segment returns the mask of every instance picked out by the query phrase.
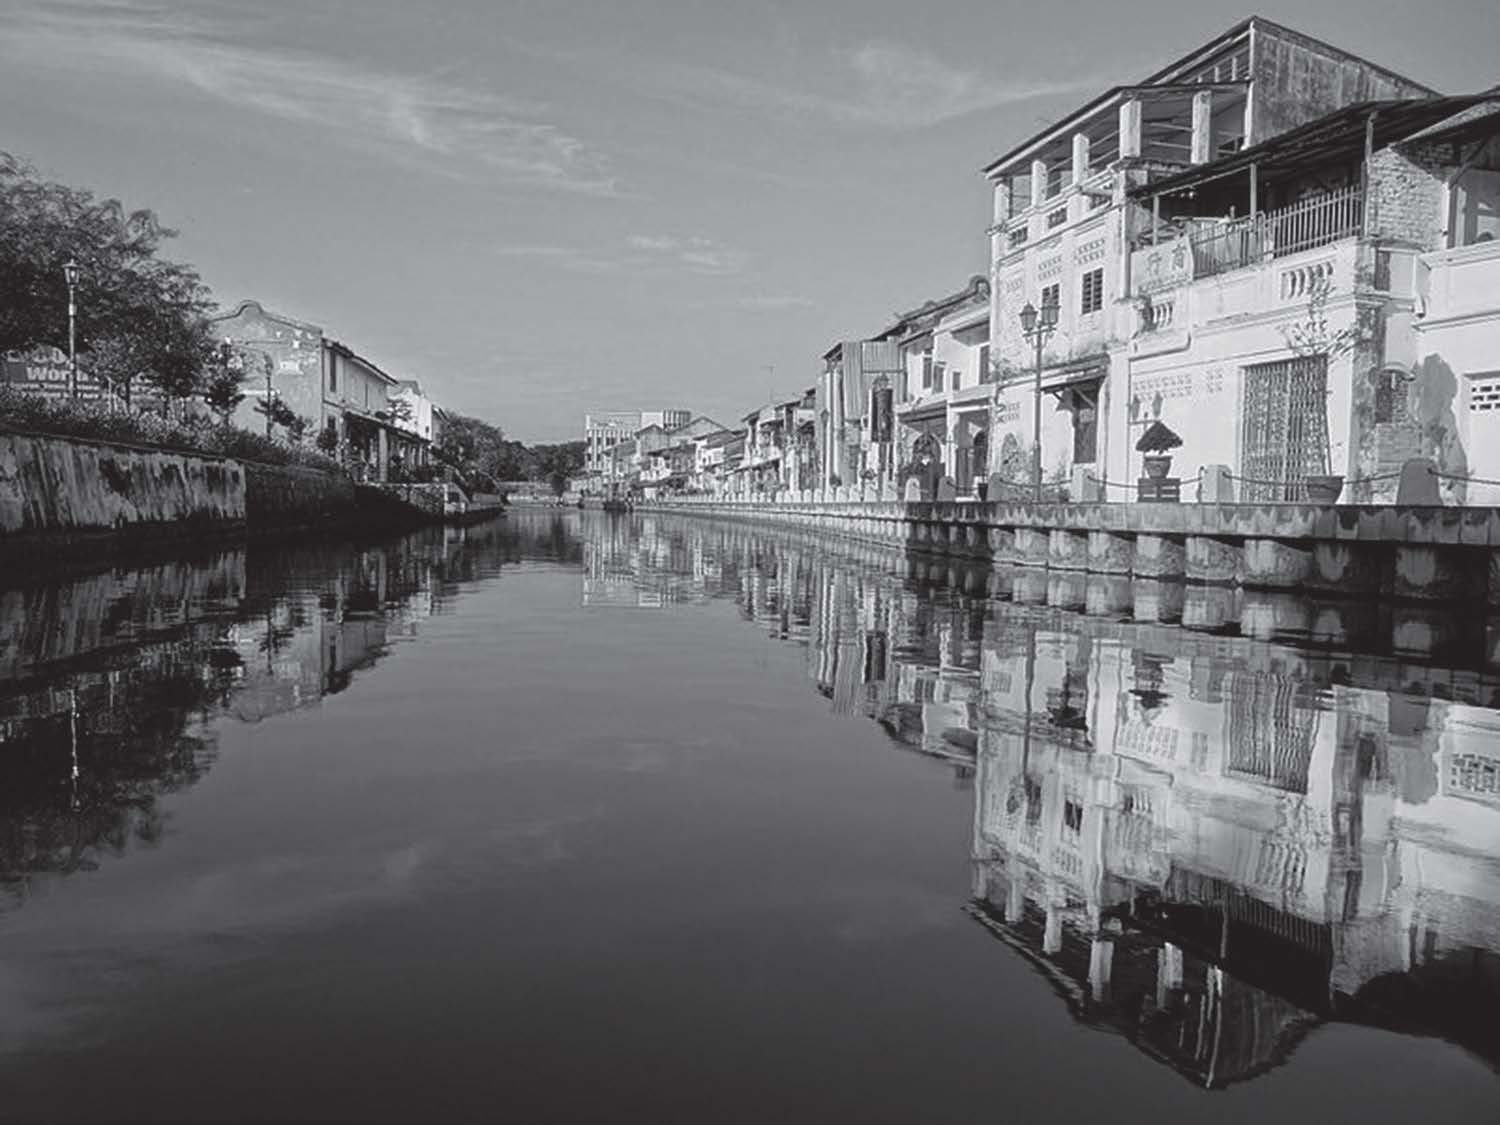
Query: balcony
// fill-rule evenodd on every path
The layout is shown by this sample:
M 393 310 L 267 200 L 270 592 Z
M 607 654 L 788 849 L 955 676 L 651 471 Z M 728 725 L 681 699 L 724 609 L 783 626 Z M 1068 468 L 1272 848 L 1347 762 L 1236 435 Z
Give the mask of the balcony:
M 1200 280 L 1295 256 L 1359 235 L 1364 229 L 1365 203 L 1363 190 L 1357 186 L 1339 189 L 1295 204 L 1241 219 L 1185 219 L 1173 228 L 1175 237 L 1164 241 L 1159 235 L 1132 254 L 1131 296 L 1147 296 Z M 1285 297 L 1296 298 L 1299 293 L 1286 293 Z

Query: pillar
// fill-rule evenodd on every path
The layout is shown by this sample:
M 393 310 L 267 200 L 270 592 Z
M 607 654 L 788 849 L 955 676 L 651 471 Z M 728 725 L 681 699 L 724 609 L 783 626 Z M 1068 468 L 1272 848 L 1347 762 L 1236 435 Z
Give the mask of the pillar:
M 1181 620 L 1183 627 L 1208 631 L 1216 631 L 1238 623 L 1240 618 L 1240 591 L 1226 586 L 1194 585 L 1185 588 Z
M 1103 1002 L 1108 996 L 1112 968 L 1113 942 L 1105 937 L 1096 935 L 1091 944 L 1089 977 L 1092 997 L 1095 1002 Z
M 1089 176 L 1090 142 L 1086 134 L 1075 133 L 1072 139 L 1072 183 L 1076 185 L 1080 184 Z
M 1046 163 L 1040 160 L 1033 160 L 1031 167 L 1031 207 L 1040 207 L 1045 200 L 1046 182 L 1048 169 Z
M 1079 572 L 1048 572 L 1046 602 L 1050 607 L 1071 611 L 1080 611 L 1086 608 L 1087 600 L 1087 576 Z
M 386 429 L 382 426 L 377 428 L 377 480 L 383 482 L 389 480 L 389 454 L 388 435 Z
M 1011 180 L 1006 176 L 993 181 L 993 223 L 997 226 L 1006 222 L 1011 217 L 1013 190 Z
M 1019 527 L 1014 530 L 1014 542 L 1017 559 L 1023 565 L 1046 567 L 1050 548 L 1050 537 L 1048 531 L 1027 527 Z
M 1088 570 L 1089 535 L 1085 532 L 1062 529 L 1054 529 L 1049 532 L 1048 549 L 1048 565 L 1055 568 L 1069 570 Z
M 1186 588 L 1181 582 L 1139 578 L 1133 583 L 1132 592 L 1134 596 L 1132 615 L 1137 622 L 1152 623 L 1172 623 L 1181 620 Z
M 1123 575 L 1112 575 L 1090 574 L 1087 579 L 1084 610 L 1088 615 L 1110 617 L 1122 617 L 1132 609 L 1134 598 L 1131 580 Z
M 1304 585 L 1310 589 L 1352 596 L 1368 596 L 1387 592 L 1391 548 L 1384 544 L 1342 540 L 1319 540 L 1312 543 L 1310 567 Z
M 1188 536 L 1185 545 L 1186 576 L 1190 581 L 1218 585 L 1233 585 L 1239 582 L 1244 566 L 1244 552 L 1240 542 L 1205 536 Z
M 1244 570 L 1242 581 L 1248 587 L 1275 589 L 1290 589 L 1302 586 L 1311 573 L 1313 549 L 1303 544 L 1271 539 L 1246 539 L 1244 546 Z
M 1088 532 L 1088 569 L 1091 573 L 1113 575 L 1129 575 L 1134 567 L 1135 546 L 1134 537 L 1098 530 Z
M 1022 920 L 1024 913 L 1024 891 L 1023 880 L 1018 873 L 1012 873 L 1008 883 L 1005 910 L 1005 919 L 1007 923 L 1014 925 Z
M 1212 157 L 1212 90 L 1194 92 L 1192 103 L 1192 126 L 1190 162 L 1194 164 L 1207 163 Z
M 1141 534 L 1136 537 L 1133 567 L 1133 572 L 1137 577 L 1164 579 L 1183 578 L 1186 574 L 1185 548 L 1181 538 L 1157 535 Z
M 1392 593 L 1397 597 L 1427 600 L 1460 601 L 1484 601 L 1488 597 L 1490 553 L 1470 548 L 1434 545 L 1398 544 L 1395 549 Z
M 1124 158 L 1140 157 L 1141 153 L 1141 102 L 1137 99 L 1130 99 L 1120 104 L 1118 119 L 1119 157 Z

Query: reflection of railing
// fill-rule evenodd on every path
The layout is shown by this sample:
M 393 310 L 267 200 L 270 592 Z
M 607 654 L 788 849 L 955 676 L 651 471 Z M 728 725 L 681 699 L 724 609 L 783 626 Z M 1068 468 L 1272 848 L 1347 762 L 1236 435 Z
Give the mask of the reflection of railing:
M 1272 210 L 1244 219 L 1209 225 L 1195 224 L 1199 231 L 1191 236 L 1194 277 L 1209 277 L 1258 263 L 1268 257 L 1281 258 L 1358 234 L 1362 228 L 1364 216 L 1364 197 L 1361 189 L 1353 185 L 1283 208 Z

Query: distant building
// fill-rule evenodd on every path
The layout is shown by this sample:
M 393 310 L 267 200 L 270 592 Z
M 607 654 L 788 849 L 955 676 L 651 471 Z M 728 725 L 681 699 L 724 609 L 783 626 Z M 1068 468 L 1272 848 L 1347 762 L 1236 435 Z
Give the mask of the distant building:
M 642 429 L 651 426 L 658 426 L 665 430 L 671 430 L 688 423 L 692 417 L 691 411 L 677 409 L 649 411 L 606 411 L 586 414 L 584 431 L 585 451 L 584 471 L 586 476 L 608 476 L 612 460 L 608 451 L 620 442 L 630 439 Z

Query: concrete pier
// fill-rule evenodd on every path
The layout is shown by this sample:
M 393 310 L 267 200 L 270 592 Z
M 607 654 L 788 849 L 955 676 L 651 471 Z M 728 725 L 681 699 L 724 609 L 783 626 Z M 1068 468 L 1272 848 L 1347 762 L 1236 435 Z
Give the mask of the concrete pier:
M 1041 504 L 833 499 L 807 492 L 776 500 L 737 501 L 690 499 L 647 503 L 642 510 L 708 515 L 787 525 L 954 558 L 1078 575 L 1104 575 L 1169 583 L 1423 602 L 1472 603 L 1500 608 L 1500 508 L 1440 508 L 1385 505 L 1079 503 Z M 1046 582 L 1023 585 L 1022 598 L 1044 604 L 1113 606 L 1115 596 L 1089 595 L 1088 583 L 1056 585 L 1049 598 Z M 1179 619 L 1183 605 L 1181 597 L 1146 594 L 1143 609 L 1162 619 Z M 1200 600 L 1189 607 L 1189 616 L 1211 629 L 1221 613 L 1215 604 Z M 1254 628 L 1268 625 L 1256 609 Z

